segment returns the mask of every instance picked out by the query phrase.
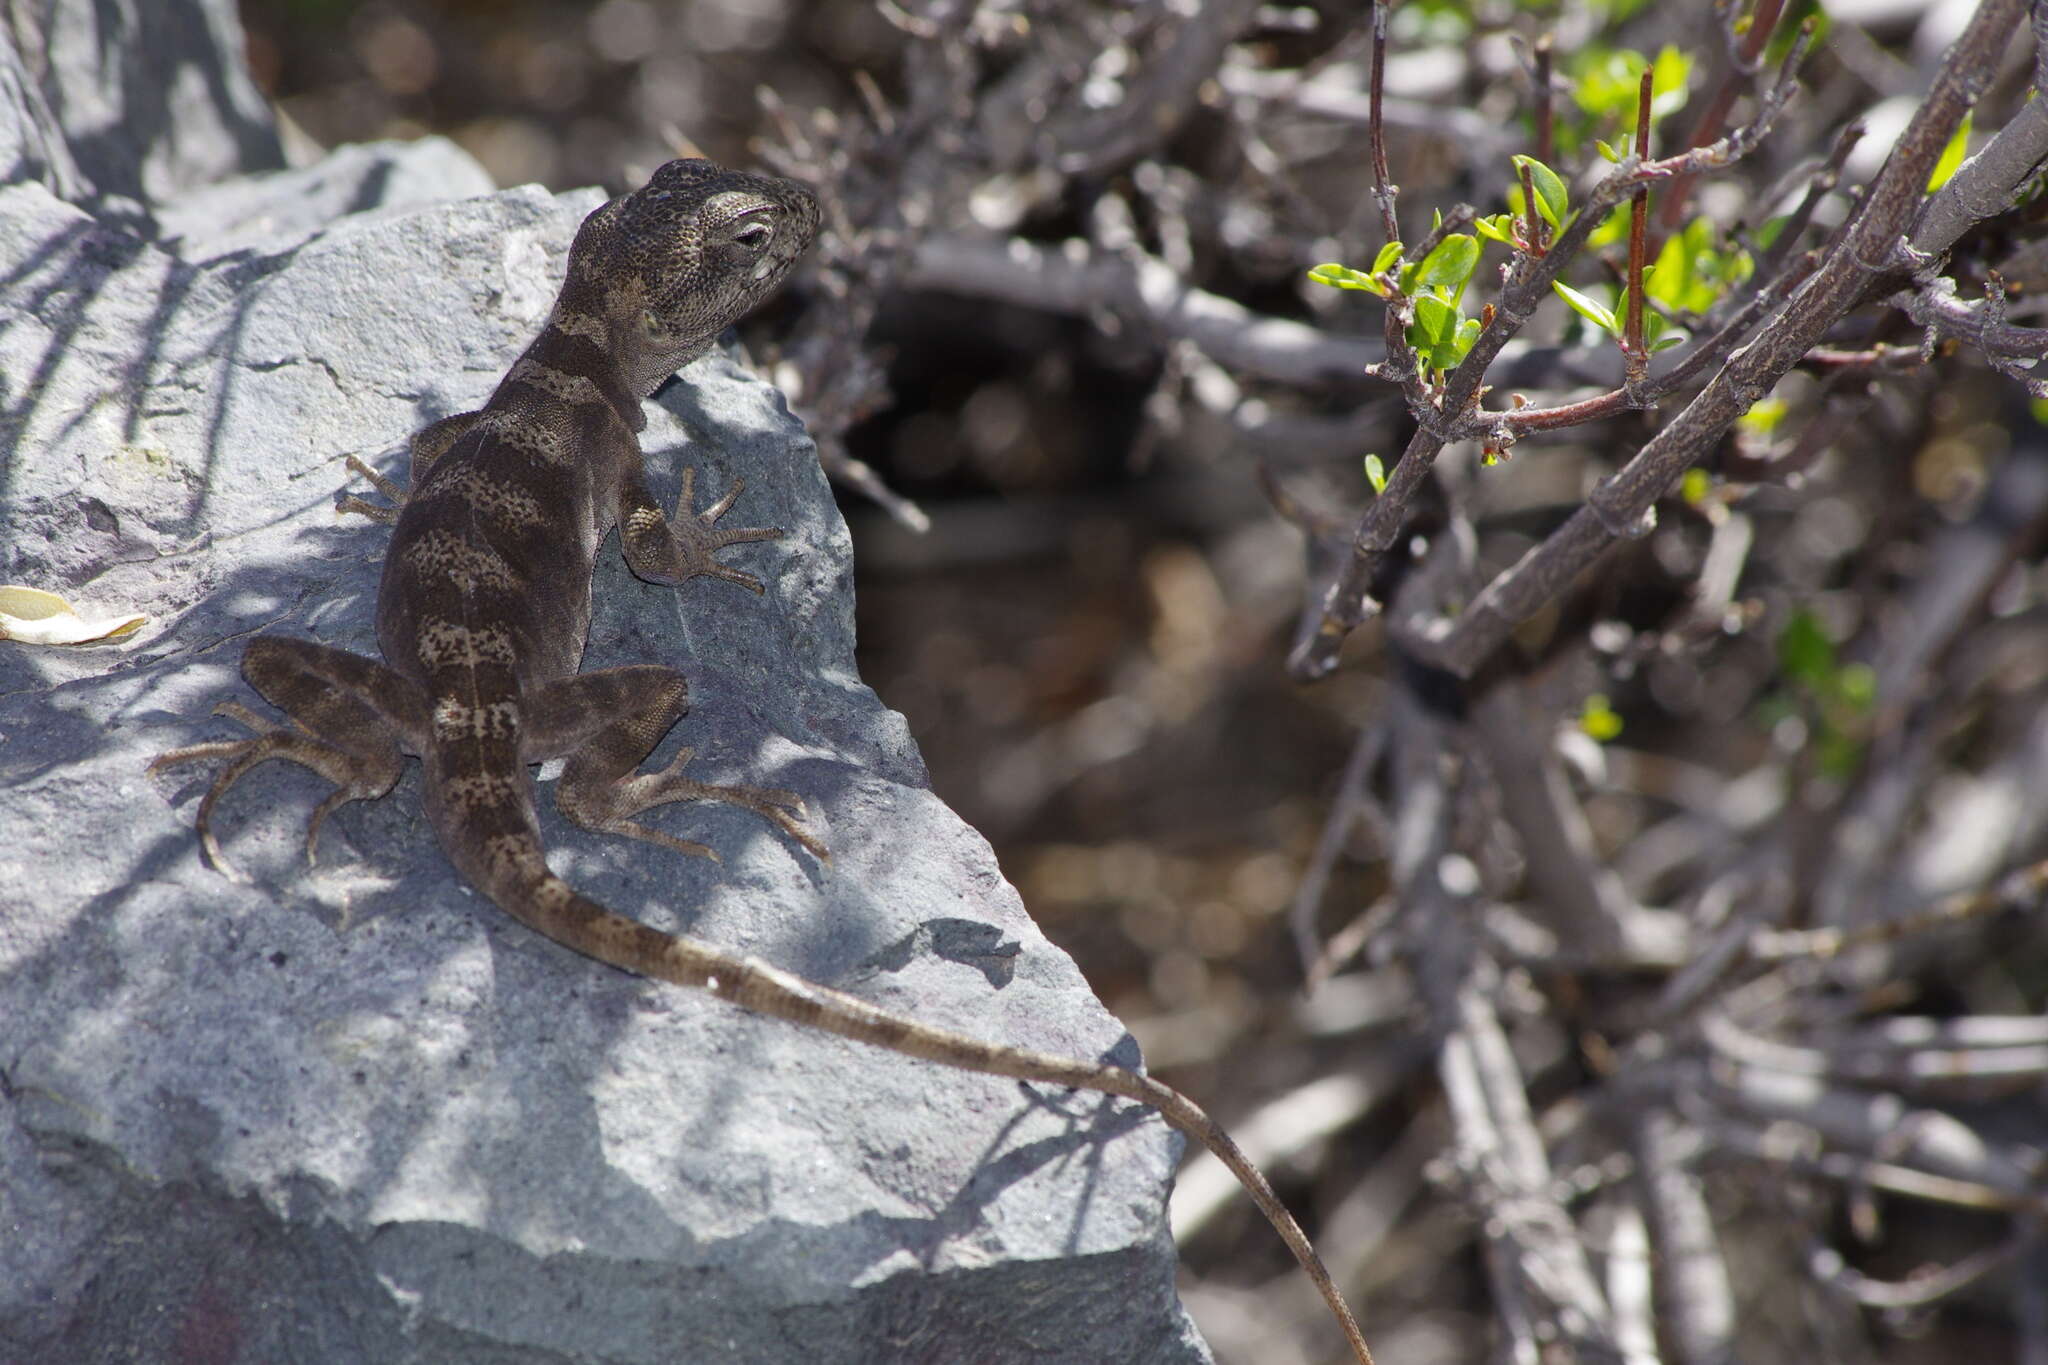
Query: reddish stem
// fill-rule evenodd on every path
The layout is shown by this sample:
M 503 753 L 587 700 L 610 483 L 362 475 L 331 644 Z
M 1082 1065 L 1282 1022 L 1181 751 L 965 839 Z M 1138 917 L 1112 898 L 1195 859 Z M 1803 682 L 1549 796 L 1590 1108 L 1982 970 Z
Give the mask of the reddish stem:
M 1758 0 L 1749 23 L 1713 96 L 1704 108 L 1685 145 L 1689 148 L 1704 145 L 1718 138 L 1739 91 L 1739 83 L 1753 72 L 1783 12 L 1783 0 Z M 1687 198 L 1684 192 L 1690 177 L 1682 177 L 1674 180 L 1659 217 L 1660 234 L 1675 230 Z
M 1374 192 L 1381 214 L 1386 242 L 1400 241 L 1385 144 L 1382 105 L 1388 6 L 1385 0 L 1375 0 L 1373 8 L 1373 36 L 1369 83 L 1369 137 L 1373 162 Z
M 1622 348 L 1624 353 L 1626 382 L 1632 386 L 1647 373 L 1647 354 L 1643 334 L 1644 280 L 1646 250 L 1648 187 L 1646 182 L 1632 194 L 1628 271 L 1626 288 L 1627 305 Z M 1653 72 L 1647 66 L 1640 79 L 1635 154 L 1639 160 L 1648 161 L 1650 142 L 1650 120 L 1653 90 Z

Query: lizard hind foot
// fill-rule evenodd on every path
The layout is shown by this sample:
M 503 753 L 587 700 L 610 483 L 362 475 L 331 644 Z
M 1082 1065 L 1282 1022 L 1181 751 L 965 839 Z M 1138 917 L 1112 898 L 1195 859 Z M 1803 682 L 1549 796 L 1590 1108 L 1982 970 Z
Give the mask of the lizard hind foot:
M 567 773 L 557 791 L 557 804 L 565 816 L 585 828 L 623 835 L 720 861 L 713 849 L 643 826 L 629 817 L 656 806 L 687 801 L 714 801 L 739 806 L 767 820 L 822 861 L 831 861 L 827 846 L 800 822 L 807 809 L 802 797 L 787 790 L 736 785 L 728 786 L 703 783 L 685 775 L 683 769 L 695 752 L 684 747 L 662 770 L 605 781 L 580 774 L 573 778 Z
M 226 857 L 210 827 L 213 810 L 222 794 L 266 755 L 250 754 L 257 742 L 252 739 L 201 743 L 167 751 L 156 756 L 147 766 L 146 771 L 154 773 L 185 763 L 228 756 L 233 760 L 218 772 L 201 800 L 194 820 L 205 863 L 231 881 L 247 885 L 251 879 Z
M 800 822 L 809 811 L 803 797 L 789 790 L 742 785 L 716 785 L 699 782 L 684 775 L 682 770 L 695 752 L 685 747 L 659 772 L 634 776 L 621 785 L 631 799 L 644 801 L 646 805 L 693 800 L 714 801 L 739 806 L 767 820 L 822 861 L 831 862 L 827 846 Z
M 319 832 L 328 815 L 349 801 L 379 797 L 389 791 L 399 775 L 397 762 L 386 765 L 326 743 L 293 721 L 290 727 L 269 722 L 236 701 L 219 703 L 214 712 L 238 722 L 256 733 L 246 739 L 206 742 L 171 750 L 154 757 L 146 770 L 153 773 L 184 763 L 219 758 L 230 760 L 214 777 L 196 811 L 195 825 L 207 863 L 230 880 L 246 884 L 251 879 L 225 855 L 212 828 L 212 816 L 221 797 L 250 770 L 272 758 L 288 759 L 331 779 L 337 786 L 310 815 L 304 837 L 307 862 L 316 862 Z

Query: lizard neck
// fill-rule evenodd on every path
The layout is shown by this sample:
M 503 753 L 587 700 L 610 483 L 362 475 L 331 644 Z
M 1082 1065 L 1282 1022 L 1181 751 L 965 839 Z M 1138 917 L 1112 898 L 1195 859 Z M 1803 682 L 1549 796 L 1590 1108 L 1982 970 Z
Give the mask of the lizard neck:
M 515 381 L 540 387 L 571 403 L 600 402 L 611 408 L 630 430 L 637 433 L 646 427 L 641 402 L 646 395 L 634 381 L 632 356 L 623 354 L 617 328 L 601 314 L 579 308 L 567 296 L 556 304 L 538 335 L 513 366 L 492 402 L 497 402 Z

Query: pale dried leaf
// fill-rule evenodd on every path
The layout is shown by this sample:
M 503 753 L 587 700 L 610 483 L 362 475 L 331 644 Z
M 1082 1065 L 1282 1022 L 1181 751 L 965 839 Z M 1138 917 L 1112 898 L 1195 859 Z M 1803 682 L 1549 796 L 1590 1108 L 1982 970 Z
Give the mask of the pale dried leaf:
M 149 622 L 144 613 L 86 616 L 58 594 L 24 586 L 0 584 L 0 638 L 32 644 L 61 645 L 88 643 L 128 636 Z

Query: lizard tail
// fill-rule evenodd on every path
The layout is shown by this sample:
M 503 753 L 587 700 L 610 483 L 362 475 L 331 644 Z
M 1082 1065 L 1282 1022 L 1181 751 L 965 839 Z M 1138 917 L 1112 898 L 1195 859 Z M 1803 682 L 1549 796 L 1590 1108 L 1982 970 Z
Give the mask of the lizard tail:
M 611 911 L 578 892 L 545 867 L 536 830 L 527 857 L 500 860 L 498 884 L 476 881 L 508 913 L 557 943 L 619 970 L 683 986 L 702 989 L 745 1009 L 897 1053 L 971 1071 L 1110 1094 L 1147 1104 L 1215 1155 L 1239 1180 L 1324 1298 L 1361 1365 L 1373 1362 L 1358 1323 L 1312 1244 L 1259 1170 L 1216 1121 L 1185 1095 L 1153 1078 L 1119 1067 L 996 1043 L 921 1023 L 751 958 L 738 957 L 692 940 L 666 934 Z

